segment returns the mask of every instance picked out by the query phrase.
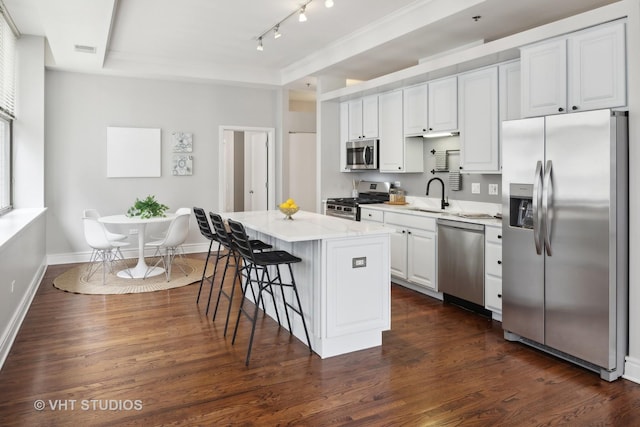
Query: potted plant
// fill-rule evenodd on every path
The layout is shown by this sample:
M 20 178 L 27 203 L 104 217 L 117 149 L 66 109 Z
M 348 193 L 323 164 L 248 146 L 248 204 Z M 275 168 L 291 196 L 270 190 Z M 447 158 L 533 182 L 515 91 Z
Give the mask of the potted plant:
M 128 209 L 127 214 L 128 217 L 138 216 L 142 218 L 161 217 L 165 217 L 165 211 L 169 209 L 169 207 L 156 201 L 155 196 L 149 195 L 145 199 L 141 200 L 137 198 L 133 206 Z

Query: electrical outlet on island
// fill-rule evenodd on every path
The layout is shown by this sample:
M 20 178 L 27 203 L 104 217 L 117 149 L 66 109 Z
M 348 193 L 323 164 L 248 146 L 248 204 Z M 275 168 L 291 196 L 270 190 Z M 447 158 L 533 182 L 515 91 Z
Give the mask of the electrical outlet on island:
M 473 194 L 480 194 L 480 183 L 472 183 L 471 188 L 472 195 Z
M 498 184 L 489 184 L 488 187 L 488 194 L 491 195 L 498 195 Z

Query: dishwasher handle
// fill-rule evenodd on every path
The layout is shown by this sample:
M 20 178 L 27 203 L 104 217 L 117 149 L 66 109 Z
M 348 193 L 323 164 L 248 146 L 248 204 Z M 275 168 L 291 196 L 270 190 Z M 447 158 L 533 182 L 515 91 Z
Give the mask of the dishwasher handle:
M 447 227 L 460 229 L 473 232 L 480 232 L 484 233 L 485 226 L 481 224 L 471 223 L 466 222 L 462 221 L 450 220 L 438 218 L 437 221 L 437 225 Z

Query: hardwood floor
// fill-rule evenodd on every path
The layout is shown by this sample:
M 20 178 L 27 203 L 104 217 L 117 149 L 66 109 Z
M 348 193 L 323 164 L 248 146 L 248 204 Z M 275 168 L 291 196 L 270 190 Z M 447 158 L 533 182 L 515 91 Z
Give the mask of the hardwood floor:
M 195 306 L 198 284 L 172 290 L 141 294 L 98 296 L 69 294 L 53 288 L 52 281 L 70 265 L 50 266 L 0 374 L 0 425 L 38 426 L 141 425 L 185 425 L 424 426 L 518 426 L 522 425 L 619 426 L 640 425 L 640 385 L 621 379 L 611 383 L 600 380 L 598 375 L 525 346 L 503 340 L 501 324 L 395 285 L 392 290 L 392 331 L 385 332 L 383 346 L 323 360 L 309 353 L 307 347 L 268 318 L 259 322 L 250 367 L 244 366 L 249 324 L 242 321 L 236 345 L 231 346 L 231 334 L 223 338 L 224 316 L 213 321 L 204 315 L 205 303 Z M 44 410 L 37 411 L 38 399 L 44 402 Z

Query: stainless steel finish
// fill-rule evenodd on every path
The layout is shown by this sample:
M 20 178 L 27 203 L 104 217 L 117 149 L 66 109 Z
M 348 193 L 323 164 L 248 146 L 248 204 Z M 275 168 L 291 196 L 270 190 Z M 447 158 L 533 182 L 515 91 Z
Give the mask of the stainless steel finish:
M 342 206 L 330 203 L 327 203 L 326 211 L 326 215 L 336 217 L 348 219 L 353 220 L 357 220 L 357 212 L 358 206 Z
M 602 379 L 613 380 L 622 375 L 626 345 L 628 277 L 628 226 L 626 217 L 628 190 L 626 116 L 616 117 L 608 109 L 509 122 L 503 123 L 503 189 L 509 189 L 511 183 L 524 183 L 518 164 L 544 162 L 541 215 L 544 251 L 540 256 L 521 236 L 529 231 L 512 225 L 513 220 L 503 220 L 503 327 L 509 337 L 518 336 L 542 344 L 544 348 L 561 356 L 579 359 L 581 364 L 599 367 Z M 509 215 L 512 195 L 503 193 L 503 212 Z M 533 145 L 543 156 L 534 157 L 523 151 Z M 537 143 L 528 137 L 538 134 Z M 535 181 L 540 175 L 533 174 Z
M 550 237 L 552 225 L 553 207 L 552 203 L 553 197 L 553 190 L 551 178 L 552 178 L 552 161 L 548 159 L 545 170 L 542 208 L 542 215 L 545 222 L 544 231 L 544 244 L 546 255 L 551 256 L 552 254 Z
M 359 181 L 356 189 L 360 197 L 332 198 L 327 199 L 325 215 L 348 219 L 356 221 L 360 221 L 360 210 L 359 205 L 363 204 L 378 203 L 382 203 L 389 200 L 389 192 L 391 188 L 391 182 Z
M 484 306 L 484 225 L 468 223 L 443 219 L 437 219 L 438 251 L 438 291 Z
M 376 139 L 364 139 L 360 140 L 346 141 L 346 169 L 357 171 L 360 170 L 373 170 L 378 169 L 379 163 L 378 159 L 379 147 L 379 141 Z
M 533 225 L 533 232 L 535 248 L 538 255 L 542 254 L 541 236 L 542 232 L 541 226 L 542 222 L 541 200 L 542 194 L 541 188 L 542 184 L 542 162 L 538 160 L 536 167 L 536 171 L 534 179 L 533 194 L 533 210 L 534 214 Z
M 374 194 L 389 194 L 391 187 L 391 183 L 387 182 L 369 181 L 362 180 L 358 182 L 357 188 L 359 195 Z

